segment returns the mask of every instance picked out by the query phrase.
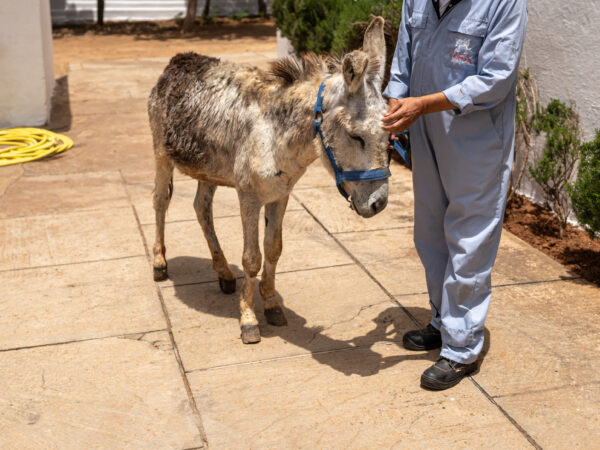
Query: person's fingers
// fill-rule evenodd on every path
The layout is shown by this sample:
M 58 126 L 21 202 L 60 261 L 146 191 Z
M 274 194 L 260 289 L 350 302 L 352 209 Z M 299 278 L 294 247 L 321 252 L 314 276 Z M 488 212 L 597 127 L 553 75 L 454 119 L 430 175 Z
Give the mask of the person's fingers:
M 400 133 L 406 130 L 410 125 L 411 121 L 408 119 L 402 119 L 400 120 L 395 122 L 384 126 L 382 127 L 384 131 L 391 133 L 391 134 Z
M 402 100 L 396 100 L 389 103 L 387 113 L 386 111 L 386 116 L 396 111 L 402 106 L 403 102 Z
M 386 115 L 393 113 L 393 112 L 398 110 L 402 105 L 402 102 L 398 101 L 396 102 L 390 103 L 387 110 Z
M 383 123 L 393 123 L 397 121 L 404 116 L 405 112 L 403 109 L 398 109 L 392 113 L 388 114 L 381 119 Z

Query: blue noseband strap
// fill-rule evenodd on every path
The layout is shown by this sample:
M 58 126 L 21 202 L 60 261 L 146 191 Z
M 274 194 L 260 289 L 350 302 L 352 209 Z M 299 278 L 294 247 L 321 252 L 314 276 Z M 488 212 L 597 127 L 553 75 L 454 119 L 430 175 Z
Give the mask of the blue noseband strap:
M 391 158 L 391 150 L 388 159 L 388 167 L 362 171 L 343 171 L 337 163 L 331 147 L 326 144 L 324 138 L 321 125 L 323 121 L 323 93 L 325 86 L 325 81 L 330 77 L 326 77 L 320 85 L 314 110 L 315 114 L 313 129 L 313 139 L 319 135 L 322 145 L 330 162 L 335 175 L 336 185 L 341 195 L 349 202 L 349 196 L 341 186 L 345 182 L 357 182 L 383 180 L 389 178 L 391 174 L 389 167 L 389 162 Z M 394 148 L 409 166 L 408 151 L 403 147 L 399 141 L 390 141 Z

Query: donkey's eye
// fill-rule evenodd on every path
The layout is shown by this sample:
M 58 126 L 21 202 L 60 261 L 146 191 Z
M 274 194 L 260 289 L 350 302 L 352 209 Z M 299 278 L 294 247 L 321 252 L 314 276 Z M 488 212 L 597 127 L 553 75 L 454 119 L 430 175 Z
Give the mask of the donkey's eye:
M 352 139 L 360 143 L 363 148 L 365 147 L 365 141 L 360 136 L 350 135 L 349 135 L 351 139 Z

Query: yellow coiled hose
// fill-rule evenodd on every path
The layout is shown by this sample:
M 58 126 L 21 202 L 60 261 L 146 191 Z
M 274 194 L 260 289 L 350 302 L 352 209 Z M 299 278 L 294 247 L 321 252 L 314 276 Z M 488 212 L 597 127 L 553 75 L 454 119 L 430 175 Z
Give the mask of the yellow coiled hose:
M 60 153 L 70 149 L 73 145 L 73 141 L 66 136 L 46 130 L 34 128 L 14 128 L 12 129 L 0 129 L 0 167 L 5 166 L 32 161 L 51 155 Z

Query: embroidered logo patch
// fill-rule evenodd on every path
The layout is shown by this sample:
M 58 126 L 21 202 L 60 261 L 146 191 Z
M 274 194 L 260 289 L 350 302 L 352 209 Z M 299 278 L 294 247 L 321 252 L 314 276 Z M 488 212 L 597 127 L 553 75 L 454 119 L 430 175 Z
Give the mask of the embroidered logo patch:
M 472 60 L 471 41 L 466 38 L 456 38 L 455 48 L 450 54 L 450 60 L 458 62 L 464 64 L 473 64 Z

